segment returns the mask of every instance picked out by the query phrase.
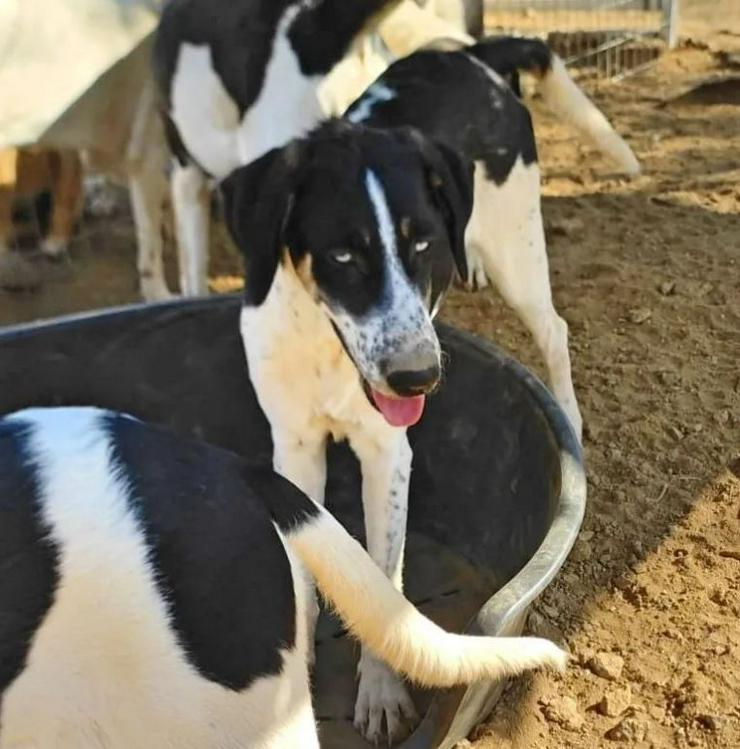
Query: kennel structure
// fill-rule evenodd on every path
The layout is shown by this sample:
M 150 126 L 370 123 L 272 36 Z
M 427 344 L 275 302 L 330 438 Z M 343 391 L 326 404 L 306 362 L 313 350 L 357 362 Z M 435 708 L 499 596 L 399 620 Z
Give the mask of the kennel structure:
M 582 76 L 614 80 L 618 80 L 644 69 L 654 63 L 663 50 L 677 45 L 679 0 L 485 0 L 485 22 L 488 33 L 537 36 L 547 41 L 572 69 Z

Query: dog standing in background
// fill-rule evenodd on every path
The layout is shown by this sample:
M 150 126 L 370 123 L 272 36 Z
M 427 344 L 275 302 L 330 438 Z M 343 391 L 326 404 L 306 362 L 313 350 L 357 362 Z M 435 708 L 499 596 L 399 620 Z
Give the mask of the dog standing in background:
M 410 126 L 452 149 L 475 164 L 475 195 L 473 213 L 466 232 L 467 282 L 470 287 L 484 287 L 490 279 L 531 332 L 547 366 L 551 388 L 581 439 L 582 421 L 572 381 L 567 325 L 553 305 L 541 208 L 541 192 L 536 143 L 530 113 L 518 97 L 520 71 L 534 75 L 546 105 L 593 142 L 623 172 L 636 175 L 640 167 L 632 151 L 597 108 L 569 76 L 562 61 L 539 39 L 492 37 L 453 51 L 423 50 L 394 62 L 344 114 L 349 121 L 386 129 Z
M 40 249 L 47 257 L 58 258 L 66 252 L 81 214 L 84 200 L 82 178 L 82 168 L 79 156 L 75 151 L 43 148 L 8 148 L 0 150 L 0 254 L 7 253 L 12 245 L 14 235 L 13 210 L 20 199 L 32 199 L 44 192 L 50 192 L 52 206 L 48 231 L 41 241 Z

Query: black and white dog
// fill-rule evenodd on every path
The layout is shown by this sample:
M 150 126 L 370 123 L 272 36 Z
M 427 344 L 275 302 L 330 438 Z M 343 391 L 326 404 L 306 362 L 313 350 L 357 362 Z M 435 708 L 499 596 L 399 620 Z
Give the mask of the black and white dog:
M 419 613 L 390 583 L 339 523 L 292 485 L 269 470 L 248 465 L 237 456 L 199 442 L 184 440 L 124 415 L 87 408 L 31 409 L 0 419 L 0 742 L 2 749 L 319 749 L 308 679 L 306 613 L 309 574 L 355 636 L 395 668 L 423 684 L 443 686 L 499 677 L 539 666 L 564 667 L 566 655 L 549 641 L 535 638 L 485 638 L 447 634 Z
M 195 0 L 171 0 L 164 7 L 155 42 L 154 71 L 163 101 L 168 139 L 176 157 L 172 177 L 172 196 L 180 254 L 181 290 L 186 295 L 207 294 L 208 226 L 208 176 L 221 180 L 237 168 L 307 132 L 327 116 L 321 105 L 321 87 L 330 71 L 341 61 L 358 35 L 401 0 Z
M 567 325 L 553 307 L 540 202 L 540 176 L 535 139 L 529 112 L 514 92 L 519 90 L 519 70 L 535 74 L 546 103 L 586 134 L 626 172 L 635 173 L 640 169 L 632 151 L 568 75 L 561 60 L 540 40 L 502 37 L 489 39 L 457 51 L 420 51 L 393 63 L 344 114 L 349 121 L 383 128 L 412 127 L 457 151 L 475 164 L 475 195 L 473 212 L 465 237 L 469 285 L 481 287 L 489 277 L 531 332 L 545 360 L 552 388 L 580 439 L 582 422 L 572 382 Z
M 466 276 L 464 234 L 472 206 L 472 165 L 445 146 L 438 146 L 409 129 L 377 130 L 337 120 L 324 124 L 306 138 L 274 150 L 230 176 L 222 184 L 227 225 L 246 259 L 246 284 L 241 326 L 251 381 L 271 426 L 275 468 L 321 505 L 324 497 L 327 438 L 347 439 L 360 462 L 368 553 L 401 590 L 411 452 L 405 430 L 422 416 L 426 395 L 435 389 L 441 377 L 441 352 L 432 319 L 456 270 Z M 400 679 L 363 648 L 355 723 L 373 740 L 380 738 L 386 724 L 391 737 L 399 733 L 403 716 L 413 720 L 414 709 Z
M 454 52 L 429 51 L 416 53 L 393 64 L 348 111 L 349 120 L 382 126 L 411 125 L 443 141 L 476 162 L 476 207 L 468 232 L 468 282 L 483 287 L 488 276 L 531 331 L 547 365 L 551 386 L 580 437 L 582 421 L 572 383 L 567 327 L 553 307 L 540 206 L 540 188 L 534 137 L 528 112 L 507 85 L 507 80 L 518 92 L 518 70 L 534 71 L 547 104 L 595 142 L 626 174 L 640 171 L 633 153 L 600 112 L 569 77 L 561 61 L 539 40 L 502 38 L 489 40 Z M 156 44 L 155 66 L 167 106 L 170 139 L 178 159 L 173 178 L 173 202 L 177 218 L 184 293 L 204 293 L 207 261 L 207 198 L 204 171 L 222 179 L 235 168 L 305 132 L 323 118 L 318 95 L 325 75 L 340 59 L 365 22 L 381 8 L 388 9 L 394 3 L 365 0 L 335 8 L 333 0 L 318 2 L 236 2 L 227 6 L 208 0 L 174 0 L 164 12 Z

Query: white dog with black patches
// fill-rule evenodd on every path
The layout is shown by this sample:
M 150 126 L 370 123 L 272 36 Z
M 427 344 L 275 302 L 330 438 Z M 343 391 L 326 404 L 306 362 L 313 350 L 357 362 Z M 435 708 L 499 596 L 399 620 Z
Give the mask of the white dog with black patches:
M 470 637 L 446 633 L 418 612 L 393 586 L 341 524 L 279 475 L 207 444 L 184 439 L 124 415 L 88 408 L 29 409 L 0 419 L 0 749 L 319 749 L 311 700 L 307 658 L 306 606 L 309 574 L 353 634 L 382 660 L 425 686 L 447 686 L 509 675 L 540 666 L 564 668 L 566 655 L 550 641 L 533 638 Z
M 334 120 L 284 149 L 277 149 L 231 175 L 223 184 L 227 223 L 246 260 L 246 289 L 241 325 L 251 381 L 272 429 L 275 468 L 321 505 L 325 496 L 327 438 L 346 439 L 361 462 L 363 502 L 368 552 L 397 587 L 401 590 L 411 452 L 405 429 L 421 418 L 426 396 L 437 386 L 441 375 L 441 350 L 431 319 L 456 270 L 465 277 L 464 233 L 472 205 L 472 167 L 446 147 L 434 145 L 410 130 L 382 132 Z M 401 733 L 403 718 L 415 719 L 415 710 L 402 683 L 389 668 L 363 647 L 355 721 L 368 737 L 377 741 L 386 731 L 393 737 Z
M 329 114 L 324 107 L 328 99 L 322 92 L 332 71 L 380 18 L 403 0 L 184 0 L 171 0 L 164 7 L 155 42 L 154 73 L 161 93 L 168 140 L 174 154 L 172 194 L 180 252 L 181 290 L 186 295 L 207 294 L 208 226 L 208 178 L 223 179 L 233 170 L 307 132 Z
M 554 308 L 550 285 L 545 237 L 540 204 L 540 175 L 535 138 L 529 112 L 519 98 L 519 71 L 535 74 L 546 104 L 562 115 L 606 153 L 623 172 L 639 173 L 639 165 L 632 151 L 568 75 L 561 60 L 539 39 L 496 37 L 453 51 L 423 50 L 393 63 L 344 114 L 349 121 L 382 128 L 413 127 L 455 150 L 475 164 L 475 196 L 473 213 L 466 232 L 467 282 L 472 288 L 485 286 L 489 278 L 531 332 L 547 366 L 551 387 L 580 439 L 583 424 L 572 382 L 567 325 Z

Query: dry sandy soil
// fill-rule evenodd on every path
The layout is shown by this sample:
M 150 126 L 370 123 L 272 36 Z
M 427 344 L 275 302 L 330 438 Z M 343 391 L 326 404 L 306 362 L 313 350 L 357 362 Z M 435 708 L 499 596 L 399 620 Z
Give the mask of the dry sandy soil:
M 644 164 L 644 175 L 631 181 L 610 177 L 608 166 L 564 127 L 534 107 L 544 170 L 544 203 L 556 304 L 571 326 L 575 381 L 586 423 L 584 446 L 589 475 L 589 506 L 581 537 L 557 581 L 537 604 L 530 621 L 531 629 L 566 643 L 574 658 L 567 676 L 537 675 L 514 682 L 491 722 L 470 739 L 475 749 L 594 749 L 613 745 L 649 749 L 740 746 L 740 255 L 740 84 L 725 87 L 722 104 L 672 100 L 709 76 L 740 75 L 718 51 L 740 52 L 740 1 L 687 1 L 682 46 L 641 76 L 595 90 L 595 98 L 630 141 Z M 41 264 L 42 286 L 31 294 L 0 292 L 0 324 L 135 301 L 134 241 L 128 217 L 119 213 L 115 219 L 87 219 L 67 265 Z M 542 374 L 541 362 L 522 326 L 490 290 L 473 295 L 455 291 L 445 307 L 445 319 L 495 340 Z M 213 290 L 227 290 L 239 284 L 239 259 L 220 242 L 212 266 Z

